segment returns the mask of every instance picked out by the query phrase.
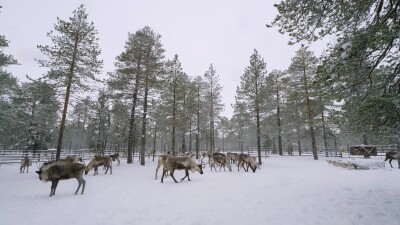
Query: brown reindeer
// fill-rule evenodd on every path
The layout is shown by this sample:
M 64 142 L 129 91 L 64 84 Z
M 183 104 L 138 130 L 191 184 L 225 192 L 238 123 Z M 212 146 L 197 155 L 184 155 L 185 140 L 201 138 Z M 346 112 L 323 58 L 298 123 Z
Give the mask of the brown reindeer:
M 223 166 L 225 172 L 225 167 L 226 167 L 230 170 L 228 171 L 232 171 L 231 164 L 229 159 L 226 155 L 222 153 L 216 153 L 218 152 L 214 153 L 213 154 L 211 160 L 210 167 L 211 165 L 211 172 L 213 167 L 214 168 L 216 172 L 216 168 L 215 165 L 217 162 L 220 166 L 219 172 Z
M 98 174 L 98 166 L 102 166 L 102 165 L 106 166 L 106 170 L 105 174 L 107 173 L 110 168 L 110 176 L 112 173 L 112 168 L 111 161 L 112 163 L 112 158 L 108 156 L 94 156 L 94 157 L 88 164 L 85 169 L 85 176 L 93 167 L 94 169 L 94 175 Z
M 79 184 L 75 194 L 76 195 L 80 189 L 81 185 L 83 185 L 81 194 L 85 193 L 84 192 L 86 182 L 83 178 L 83 173 L 85 169 L 85 166 L 79 163 L 66 163 L 55 162 L 48 164 L 42 168 L 38 171 L 35 172 L 39 174 L 39 179 L 44 182 L 52 181 L 50 196 L 49 197 L 55 195 L 56 189 L 59 181 L 73 178 L 77 179 Z
M 54 160 L 45 162 L 40 166 L 39 167 L 37 163 L 36 165 L 40 171 L 41 168 L 43 170 L 44 168 L 49 166 L 55 163 L 79 163 L 83 162 L 82 158 L 81 158 L 77 156 L 67 156 L 67 157 L 58 161 Z
M 389 160 L 389 163 L 391 167 L 392 169 L 393 167 L 391 163 L 392 160 L 398 160 L 398 167 L 400 170 L 400 153 L 396 151 L 388 151 L 390 152 L 386 152 L 386 156 L 384 161 L 387 162 L 385 161 Z
M 185 170 L 185 176 L 181 179 L 181 183 L 187 176 L 189 181 L 191 181 L 189 176 L 189 172 L 187 171 L 191 170 L 193 173 L 197 171 L 201 174 L 203 174 L 203 169 L 202 171 L 203 165 L 201 164 L 197 164 L 192 158 L 188 157 L 170 157 L 166 162 L 166 167 L 163 168 L 163 172 L 161 180 L 161 183 L 163 183 L 163 179 L 168 170 L 175 183 L 178 183 L 174 176 L 174 171 L 177 170 Z
M 255 172 L 258 166 L 258 164 L 255 160 L 254 157 L 250 156 L 246 154 L 241 154 L 239 155 L 238 164 L 238 172 L 241 165 L 245 171 L 248 172 L 248 168 L 250 167 L 251 168 L 253 172 Z M 245 165 L 246 163 L 247 167 L 245 169 Z
M 115 153 L 117 154 L 110 155 L 108 156 L 112 158 L 112 162 L 113 161 L 117 160 L 117 166 L 121 165 L 120 164 L 120 158 L 119 153 Z
M 20 173 L 24 173 L 26 167 L 26 171 L 28 171 L 25 173 L 28 173 L 29 166 L 32 166 L 32 161 L 27 158 L 29 157 L 25 157 L 25 158 L 21 160 L 20 171 Z

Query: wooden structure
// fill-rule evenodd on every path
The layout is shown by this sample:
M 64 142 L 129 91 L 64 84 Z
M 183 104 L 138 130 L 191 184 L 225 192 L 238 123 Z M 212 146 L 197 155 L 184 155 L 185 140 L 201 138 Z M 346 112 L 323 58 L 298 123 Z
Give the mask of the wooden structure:
M 361 145 L 357 146 L 354 146 L 350 147 L 350 155 L 363 155 L 365 159 L 366 158 L 369 158 L 371 156 L 377 156 L 377 148 L 374 146 Z

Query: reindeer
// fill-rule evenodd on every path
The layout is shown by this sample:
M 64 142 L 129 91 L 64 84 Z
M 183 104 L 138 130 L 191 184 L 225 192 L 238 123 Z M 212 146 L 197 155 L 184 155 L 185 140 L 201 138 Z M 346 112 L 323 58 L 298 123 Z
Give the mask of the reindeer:
M 239 155 L 238 164 L 238 172 L 241 165 L 245 171 L 248 172 L 248 168 L 250 167 L 251 168 L 253 172 L 255 172 L 258 166 L 258 164 L 254 159 L 253 157 L 246 154 L 241 154 Z M 246 164 L 247 164 L 247 169 L 243 166 Z
M 230 161 L 226 155 L 222 153 L 216 153 L 218 152 L 214 153 L 213 154 L 210 162 L 211 170 L 212 171 L 213 166 L 216 172 L 216 168 L 215 165 L 217 162 L 220 166 L 219 172 L 223 166 L 225 172 L 225 167 L 226 167 L 230 170 L 228 171 L 232 171 L 231 165 Z
M 58 161 L 54 160 L 45 162 L 40 166 L 36 163 L 36 167 L 37 166 L 39 170 L 43 170 L 47 167 L 53 164 L 58 163 L 81 163 L 83 162 L 82 158 L 81 158 L 77 156 L 67 156 L 67 157 Z
M 398 167 L 400 170 L 400 152 L 394 151 L 388 151 L 390 152 L 386 152 L 386 156 L 384 161 L 387 162 L 385 161 L 389 160 L 389 163 L 391 167 L 392 169 L 393 167 L 391 163 L 392 160 L 398 160 Z
M 213 152 L 211 150 L 203 152 L 202 152 L 201 156 L 202 155 L 201 163 L 202 163 L 204 158 L 207 157 L 208 157 L 208 161 L 210 164 L 210 160 L 212 157 Z
M 105 174 L 107 173 L 110 168 L 110 176 L 112 173 L 112 168 L 111 161 L 112 163 L 112 158 L 108 156 L 94 156 L 94 157 L 88 164 L 85 169 L 85 175 L 87 175 L 89 171 L 93 168 L 94 168 L 94 175 L 98 174 L 98 166 L 102 166 L 102 165 L 106 166 L 106 170 Z
M 110 155 L 108 156 L 112 158 L 112 162 L 113 161 L 117 160 L 118 164 L 117 162 L 117 166 L 121 165 L 120 164 L 120 158 L 119 153 L 115 153 L 117 154 Z
M 29 166 L 32 166 L 32 161 L 27 158 L 29 157 L 25 157 L 25 158 L 21 160 L 20 173 L 24 173 L 26 167 L 27 171 L 26 173 L 28 173 Z
M 179 170 L 185 170 L 185 176 L 181 179 L 181 183 L 187 176 L 189 182 L 190 181 L 189 172 L 187 171 L 191 170 L 193 173 L 197 171 L 201 174 L 203 174 L 203 164 L 197 164 L 192 158 L 188 157 L 172 157 L 167 159 L 166 163 L 166 167 L 163 168 L 163 172 L 161 180 L 161 183 L 163 183 L 163 179 L 168 170 L 175 183 L 178 183 L 175 178 L 174 176 L 174 172 L 176 169 Z
M 155 180 L 157 180 L 157 177 L 158 171 L 162 164 L 163 168 L 167 168 L 166 167 L 167 164 L 166 163 L 169 158 L 174 157 L 170 154 L 164 154 L 166 155 L 162 155 L 158 158 L 158 162 L 155 175 Z
M 81 196 L 84 192 L 86 182 L 83 178 L 83 173 L 85 169 L 85 166 L 79 163 L 70 163 L 54 162 L 49 164 L 35 172 L 39 174 L 39 179 L 44 182 L 52 181 L 50 197 L 54 195 L 59 181 L 73 178 L 77 179 L 79 184 L 75 194 L 76 196 L 82 184 Z

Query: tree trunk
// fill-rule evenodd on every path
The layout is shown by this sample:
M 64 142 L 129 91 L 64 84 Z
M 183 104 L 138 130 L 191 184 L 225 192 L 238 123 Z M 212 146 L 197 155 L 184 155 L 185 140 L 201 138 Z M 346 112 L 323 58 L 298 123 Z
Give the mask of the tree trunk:
M 146 148 L 145 150 L 146 138 L 147 118 L 147 114 L 148 102 L 147 104 L 148 99 L 149 83 L 149 74 L 147 74 L 146 77 L 145 88 L 144 99 L 143 112 L 142 131 L 141 146 L 141 150 L 140 154 L 141 156 L 141 160 L 140 165 L 145 165 L 145 154 Z
M 329 155 L 328 150 L 328 146 L 326 132 L 325 122 L 325 118 L 324 114 L 323 105 L 322 106 L 322 120 L 323 136 L 325 149 L 326 157 L 330 156 Z
M 189 151 L 191 154 L 192 150 L 192 118 L 190 115 L 189 124 Z
M 276 94 L 277 112 L 277 117 L 278 135 L 278 149 L 279 155 L 283 155 L 282 146 L 282 141 L 281 132 L 282 134 L 280 111 L 280 105 L 279 90 L 278 75 L 276 75 Z
M 156 146 L 157 132 L 157 122 L 155 125 L 154 132 L 153 147 L 153 161 L 155 160 Z
M 310 129 L 310 134 L 312 142 L 312 148 L 313 156 L 315 160 L 318 160 L 318 154 L 316 145 L 316 141 L 314 131 L 314 125 L 312 111 L 311 106 L 311 102 L 309 96 L 307 81 L 307 77 L 305 71 L 304 72 L 304 80 L 305 84 L 306 100 L 308 117 L 308 121 Z
M 136 76 L 135 87 L 133 95 L 131 113 L 130 118 L 130 122 L 128 140 L 128 152 L 127 163 L 129 164 L 133 163 L 133 159 L 135 151 L 134 150 L 136 143 L 135 136 L 134 138 L 135 126 L 135 112 L 136 108 L 138 91 L 139 87 L 139 73 L 138 71 L 137 73 Z M 138 70 L 139 71 L 140 65 L 139 67 L 138 65 Z
M 71 87 L 73 69 L 69 70 L 71 71 L 70 75 L 68 78 L 66 93 L 63 110 L 61 123 L 60 128 L 58 141 L 57 148 L 56 157 L 56 161 L 59 161 L 60 159 L 63 138 L 65 127 L 66 118 L 69 100 Z
M 172 154 L 175 155 L 175 144 L 176 126 L 176 75 L 176 71 L 174 71 L 174 76 L 173 99 L 173 113 L 172 111 L 173 116 L 173 120 L 172 137 Z

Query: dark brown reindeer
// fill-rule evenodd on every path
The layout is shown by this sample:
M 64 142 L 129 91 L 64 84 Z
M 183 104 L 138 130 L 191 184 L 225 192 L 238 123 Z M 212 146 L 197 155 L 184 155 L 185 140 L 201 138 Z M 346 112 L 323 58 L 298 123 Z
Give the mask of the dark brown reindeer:
M 20 173 L 24 173 L 26 167 L 26 171 L 28 171 L 25 173 L 28 173 L 29 166 L 32 166 L 32 161 L 27 158 L 29 157 L 26 157 L 22 159 L 21 162 L 20 169 Z
M 169 171 L 170 175 L 173 179 L 175 183 L 178 183 L 175 178 L 174 175 L 174 171 L 177 170 L 185 170 L 185 176 L 181 179 L 181 183 L 187 176 L 189 181 L 191 181 L 189 175 L 189 171 L 190 169 L 193 173 L 197 171 L 201 174 L 203 174 L 203 164 L 198 164 L 190 157 L 171 157 L 166 160 L 166 167 L 163 168 L 163 172 L 161 180 L 161 183 L 163 183 L 163 179 L 166 173 Z
M 400 170 L 400 153 L 396 151 L 388 151 L 390 152 L 386 152 L 386 156 L 384 161 L 387 162 L 385 161 L 389 160 L 389 163 L 391 167 L 392 169 L 393 167 L 391 163 L 392 160 L 398 160 L 398 167 Z
M 67 156 L 67 157 L 58 161 L 54 160 L 45 162 L 41 165 L 39 166 L 37 162 L 36 165 L 40 171 L 42 168 L 42 170 L 46 167 L 55 163 L 78 163 L 83 162 L 82 158 L 81 158 L 77 156 Z
M 77 179 L 79 184 L 75 194 L 76 196 L 82 184 L 82 189 L 81 194 L 85 193 L 84 192 L 86 182 L 83 178 L 83 173 L 85 169 L 85 166 L 79 163 L 70 163 L 54 162 L 41 167 L 38 171 L 35 172 L 39 174 L 39 179 L 44 182 L 52 181 L 50 196 L 49 197 L 55 195 L 56 190 L 59 180 L 65 180 L 73 178 Z
M 98 174 L 98 166 L 103 166 L 103 164 L 106 168 L 106 170 L 105 174 L 107 173 L 110 168 L 110 176 L 112 173 L 112 168 L 111 161 L 112 163 L 112 158 L 108 156 L 94 156 L 94 158 L 90 161 L 86 167 L 85 172 L 85 176 L 93 167 L 94 169 L 94 175 Z

